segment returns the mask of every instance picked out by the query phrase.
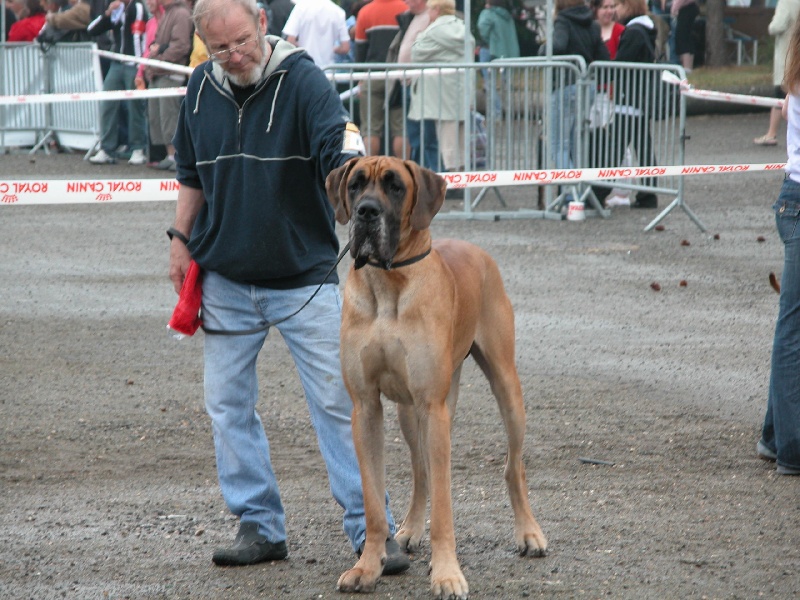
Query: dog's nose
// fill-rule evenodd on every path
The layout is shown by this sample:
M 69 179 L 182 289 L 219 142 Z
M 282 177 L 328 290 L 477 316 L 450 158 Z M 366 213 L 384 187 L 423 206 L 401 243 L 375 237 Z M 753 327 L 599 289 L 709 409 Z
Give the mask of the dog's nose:
M 383 211 L 382 205 L 376 200 L 368 198 L 361 201 L 356 208 L 356 215 L 359 220 L 370 222 L 375 220 L 380 216 Z

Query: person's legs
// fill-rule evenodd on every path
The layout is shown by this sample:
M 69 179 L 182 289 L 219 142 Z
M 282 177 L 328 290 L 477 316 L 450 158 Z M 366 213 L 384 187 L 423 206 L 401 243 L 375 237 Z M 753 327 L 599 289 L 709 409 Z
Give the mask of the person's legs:
M 410 159 L 416 162 L 422 166 L 430 168 L 430 165 L 423 163 L 423 158 L 421 148 L 421 121 L 410 119 L 406 119 L 406 133 L 409 144 L 410 152 Z
M 118 136 L 119 132 L 118 125 L 120 101 L 115 100 L 101 102 L 100 111 L 101 133 L 101 150 L 114 159 L 118 145 Z M 110 67 L 103 83 L 103 91 L 116 91 L 125 89 L 124 70 L 124 66 L 116 61 Z
M 128 117 L 128 145 L 131 150 L 144 150 L 147 146 L 147 141 L 146 102 L 143 100 L 130 100 L 126 102 Z M 122 65 L 123 69 L 124 85 L 126 90 L 134 90 L 135 86 L 134 81 L 137 69 L 137 65 Z
M 430 169 L 439 171 L 442 168 L 440 164 L 440 157 L 438 139 L 436 132 L 436 121 L 431 119 L 424 119 L 422 122 L 422 129 L 420 137 L 420 142 L 422 149 L 422 154 L 425 166 Z
M 770 111 L 768 130 L 766 134 L 753 140 L 756 145 L 764 145 L 768 146 L 777 145 L 777 137 L 782 117 L 781 109 L 777 107 L 772 107 Z M 775 97 L 779 99 L 784 99 L 786 95 L 781 86 L 775 86 Z
M 550 119 L 550 129 L 549 134 L 551 155 L 553 162 L 553 167 L 557 169 L 566 169 L 574 167 L 571 155 L 571 151 L 574 144 L 572 139 L 575 127 L 575 103 L 576 85 L 567 85 L 557 89 L 551 94 Z
M 693 25 L 695 20 L 699 13 L 699 8 L 695 2 L 693 2 L 682 7 L 678 13 L 676 23 L 676 36 L 675 40 L 676 52 L 684 69 L 690 71 L 693 67 L 695 48 L 693 32 Z
M 776 324 L 773 347 L 767 411 L 763 425 L 761 443 L 776 454 L 778 466 L 800 471 L 800 226 L 800 184 L 786 178 L 784 182 L 778 199 L 774 207 L 776 211 L 776 226 L 780 237 L 784 244 L 784 267 L 782 276 L 778 318 Z
M 168 96 L 160 99 L 160 125 L 167 149 L 167 157 L 174 157 L 175 150 L 172 141 L 177 128 L 182 96 Z M 167 89 L 179 87 L 183 84 L 167 77 L 162 79 L 162 87 Z
M 381 154 L 381 140 L 384 133 L 384 126 L 385 120 L 384 105 L 386 85 L 384 81 L 376 80 L 370 80 L 361 84 L 362 91 L 359 104 L 360 126 L 364 140 L 367 155 L 373 156 Z
M 205 335 L 205 370 L 204 381 L 206 409 L 212 421 L 219 482 L 223 497 L 230 511 L 241 518 L 242 522 L 256 522 L 260 533 L 273 543 L 286 540 L 285 516 L 275 475 L 271 465 L 269 446 L 260 417 L 255 409 L 258 399 L 258 383 L 256 371 L 256 359 L 267 335 L 266 331 L 251 335 Z M 238 330 L 254 328 L 264 323 L 264 319 L 251 297 L 251 286 L 232 282 L 213 272 L 206 272 L 204 276 L 202 305 L 204 324 L 213 329 Z
M 443 161 L 444 170 L 449 171 L 453 171 L 463 166 L 464 161 L 463 150 L 463 145 L 459 145 L 459 133 L 458 124 L 464 122 L 445 120 L 440 120 L 436 122 L 437 124 L 437 136 Z
M 341 298 L 337 285 L 326 283 L 300 314 L 278 325 L 292 355 L 304 388 L 313 426 L 317 434 L 320 450 L 327 467 L 331 491 L 335 500 L 344 508 L 344 530 L 354 550 L 358 550 L 366 535 L 363 497 L 359 467 L 352 438 L 351 422 L 352 402 L 342 380 L 339 354 L 341 317 Z M 269 290 L 261 302 L 266 317 L 271 320 L 281 318 L 297 309 L 311 296 L 317 286 L 311 286 L 294 290 Z M 386 494 L 386 513 L 391 535 L 395 534 L 395 523 L 389 508 Z

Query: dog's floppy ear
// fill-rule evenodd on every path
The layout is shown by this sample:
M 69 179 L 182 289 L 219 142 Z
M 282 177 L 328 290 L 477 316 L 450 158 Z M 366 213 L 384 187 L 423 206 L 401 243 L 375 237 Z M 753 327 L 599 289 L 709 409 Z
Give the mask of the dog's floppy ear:
M 349 222 L 351 213 L 349 201 L 347 193 L 347 182 L 350 173 L 357 162 L 359 158 L 354 158 L 349 160 L 343 165 L 329 173 L 325 185 L 327 196 L 335 211 L 335 217 L 338 222 L 343 225 Z
M 446 183 L 443 177 L 428 169 L 420 167 L 416 162 L 407 160 L 403 162 L 411 174 L 415 187 L 415 202 L 412 208 L 410 221 L 413 229 L 422 230 L 428 228 L 433 218 L 443 205 L 446 188 Z

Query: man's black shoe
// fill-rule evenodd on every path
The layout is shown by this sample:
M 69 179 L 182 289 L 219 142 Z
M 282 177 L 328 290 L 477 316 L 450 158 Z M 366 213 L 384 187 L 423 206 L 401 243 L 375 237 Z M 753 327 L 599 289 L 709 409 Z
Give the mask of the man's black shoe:
M 386 562 L 383 567 L 382 574 L 386 576 L 394 575 L 402 573 L 410 568 L 410 560 L 404 551 L 402 551 L 398 543 L 393 537 L 389 537 L 386 541 L 385 549 L 387 557 Z M 357 552 L 360 558 L 364 548 L 364 543 L 362 543 Z
M 658 204 L 658 199 L 657 195 L 650 193 L 641 193 L 637 194 L 635 202 L 631 204 L 631 208 L 646 209 L 653 209 L 657 208 Z
M 283 560 L 289 555 L 285 541 L 274 543 L 267 541 L 266 537 L 258 533 L 258 524 L 254 522 L 241 522 L 241 523 L 232 548 L 219 549 L 214 552 L 212 559 L 213 563 L 219 566 L 243 566 L 257 564 L 261 562 Z

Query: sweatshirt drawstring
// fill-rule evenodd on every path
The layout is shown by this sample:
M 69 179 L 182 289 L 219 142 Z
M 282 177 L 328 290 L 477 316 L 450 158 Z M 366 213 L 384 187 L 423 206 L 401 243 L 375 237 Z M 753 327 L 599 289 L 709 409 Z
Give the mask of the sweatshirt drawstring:
M 273 121 L 274 114 L 277 100 L 281 85 L 286 72 L 282 72 L 279 78 L 277 87 L 273 97 L 273 101 L 271 106 L 268 124 L 266 131 L 268 133 L 270 132 Z
M 204 72 L 204 75 L 199 88 L 198 92 L 196 96 L 196 104 L 192 114 L 198 114 L 199 110 L 199 104 L 201 95 L 208 76 L 208 72 Z

